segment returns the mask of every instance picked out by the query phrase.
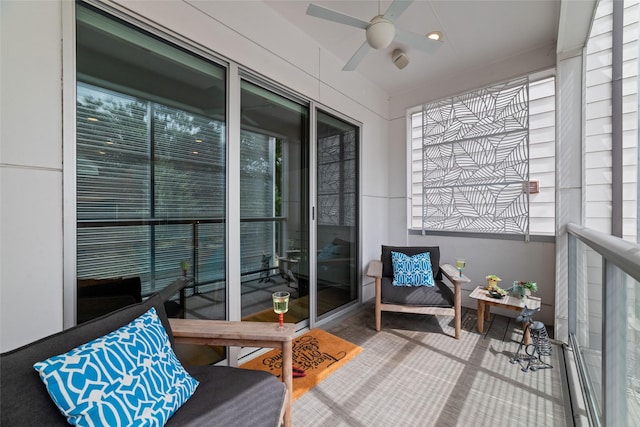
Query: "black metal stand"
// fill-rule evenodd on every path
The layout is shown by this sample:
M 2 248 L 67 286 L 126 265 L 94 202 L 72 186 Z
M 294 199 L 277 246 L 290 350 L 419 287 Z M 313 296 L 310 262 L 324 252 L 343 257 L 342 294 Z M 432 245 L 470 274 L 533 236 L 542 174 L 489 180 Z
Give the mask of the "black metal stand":
M 271 276 L 271 271 L 270 266 L 271 256 L 269 255 L 262 255 L 260 277 L 258 283 L 267 282 L 275 282 Z
M 545 325 L 541 322 L 532 320 L 532 316 L 540 309 L 531 310 L 525 306 L 523 310 L 516 320 L 519 322 L 527 323 L 522 338 L 516 352 L 510 362 L 513 364 L 525 361 L 527 361 L 527 365 L 522 367 L 522 371 L 526 372 L 530 370 L 535 371 L 539 369 L 545 369 L 552 368 L 552 365 L 542 360 L 543 356 L 548 357 L 552 355 L 552 349 L 550 341 Z M 525 346 L 524 342 L 528 331 L 531 338 L 531 343 Z

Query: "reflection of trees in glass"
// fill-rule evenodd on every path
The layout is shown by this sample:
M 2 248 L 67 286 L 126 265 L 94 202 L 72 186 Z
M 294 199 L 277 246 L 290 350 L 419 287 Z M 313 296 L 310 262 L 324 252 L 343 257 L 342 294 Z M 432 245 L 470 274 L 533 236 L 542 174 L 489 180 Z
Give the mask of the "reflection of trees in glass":
M 114 219 L 137 218 L 148 214 L 148 173 L 149 145 L 147 135 L 147 107 L 145 102 L 131 97 L 110 95 L 79 84 L 78 89 L 77 116 L 77 173 L 78 219 L 93 219 L 97 216 L 103 219 Z
M 206 117 L 80 83 L 77 90 L 77 195 L 78 219 L 98 224 L 102 221 L 141 219 L 180 219 L 189 221 L 205 217 L 224 220 L 225 170 L 224 124 Z M 150 277 L 168 283 L 179 273 L 179 261 L 191 256 L 193 247 L 191 225 L 138 227 L 126 225 L 104 228 L 91 228 L 89 233 L 78 232 L 78 277 L 110 277 L 140 275 L 144 280 Z M 219 243 L 220 235 L 207 237 L 201 233 L 199 241 L 206 247 L 209 240 Z M 95 241 L 97 230 L 102 230 L 99 242 Z M 218 277 L 225 277 L 223 268 L 219 274 L 209 273 Z
M 318 223 L 325 225 L 347 225 L 352 226 L 356 224 L 356 212 L 354 204 L 357 180 L 356 173 L 356 163 L 355 159 L 356 153 L 356 130 L 344 130 L 335 128 L 318 137 Z
M 154 105 L 154 173 L 155 205 L 157 218 L 183 218 L 224 217 L 224 204 L 225 174 L 224 164 L 225 158 L 222 140 L 223 125 L 214 120 L 161 105 Z
M 269 216 L 273 215 L 278 216 L 282 215 L 282 202 L 283 152 L 283 144 L 282 140 L 248 132 L 243 132 L 241 136 L 242 151 L 245 155 L 241 155 L 241 170 L 245 176 L 254 180 L 258 181 L 262 190 L 266 194 L 273 192 L 273 205 L 269 206 L 264 205 L 264 216 Z
M 274 179 L 275 179 L 271 138 L 265 135 L 244 131 L 241 134 L 241 154 L 240 158 L 241 178 L 241 214 L 243 218 L 258 217 L 272 217 L 274 213 Z
M 259 218 L 266 219 L 260 222 L 246 222 L 241 225 L 241 237 L 242 269 L 246 272 L 259 270 L 262 266 L 262 255 L 273 255 L 274 247 L 274 230 L 275 224 L 271 219 L 275 214 L 277 208 L 275 204 L 277 189 L 275 159 L 278 144 L 273 137 L 255 132 L 241 131 L 240 162 L 241 177 L 240 182 L 240 195 L 241 215 L 242 219 Z

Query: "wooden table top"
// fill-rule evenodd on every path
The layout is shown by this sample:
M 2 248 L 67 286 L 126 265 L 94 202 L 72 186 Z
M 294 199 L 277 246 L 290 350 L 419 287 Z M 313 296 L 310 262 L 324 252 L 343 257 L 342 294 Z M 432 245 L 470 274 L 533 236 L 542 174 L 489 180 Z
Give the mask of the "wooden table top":
M 541 304 L 541 298 L 531 296 L 527 296 L 521 299 L 508 294 L 504 298 L 500 299 L 491 297 L 483 286 L 478 286 L 470 295 L 471 298 L 498 306 L 503 306 L 507 308 L 520 309 L 526 305 L 528 308 L 533 309 L 540 308 Z

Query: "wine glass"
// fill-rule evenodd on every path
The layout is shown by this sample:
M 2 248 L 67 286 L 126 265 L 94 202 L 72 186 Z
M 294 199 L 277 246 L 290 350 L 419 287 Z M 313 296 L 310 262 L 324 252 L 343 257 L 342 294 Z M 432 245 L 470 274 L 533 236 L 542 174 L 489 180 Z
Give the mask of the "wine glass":
M 283 322 L 284 324 L 284 315 L 288 310 L 288 306 L 290 295 L 290 293 L 286 292 L 274 292 L 272 295 L 274 312 L 278 315 L 279 324 L 278 329 L 284 329 Z
M 462 277 L 463 275 L 463 268 L 465 268 L 466 264 L 466 260 L 462 258 L 457 258 L 456 261 L 456 266 L 458 269 L 459 273 L 459 277 Z

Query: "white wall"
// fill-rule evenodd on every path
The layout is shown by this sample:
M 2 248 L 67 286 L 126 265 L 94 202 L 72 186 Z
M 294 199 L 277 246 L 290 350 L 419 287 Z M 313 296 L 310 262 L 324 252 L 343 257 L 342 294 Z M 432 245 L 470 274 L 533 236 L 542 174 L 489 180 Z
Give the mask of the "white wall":
M 542 298 L 542 305 L 540 313 L 535 316 L 535 320 L 539 320 L 548 325 L 554 325 L 555 285 L 555 244 L 546 242 L 529 242 L 475 238 L 462 238 L 446 236 L 430 236 L 410 235 L 408 241 L 411 246 L 439 246 L 441 253 L 441 263 L 455 264 L 455 259 L 459 257 L 464 258 L 467 262 L 463 273 L 473 281 L 462 286 L 462 306 L 473 308 L 477 308 L 477 302 L 468 296 L 477 286 L 486 286 L 486 275 L 495 274 L 502 279 L 499 286 L 505 289 L 511 287 L 514 280 L 535 281 L 538 285 L 538 292 L 534 295 Z M 515 318 L 519 312 L 508 310 L 492 309 L 492 312 Z
M 62 118 L 61 85 L 61 5 L 56 2 L 25 2 L 1 1 L 0 6 L 0 38 L 1 42 L 0 85 L 0 341 L 0 349 L 4 351 L 41 336 L 58 331 L 62 326 L 62 268 L 63 262 L 62 231 Z
M 4 1 L 0 2 L 2 52 L 1 77 L 0 213 L 1 225 L 0 250 L 0 351 L 5 351 L 63 329 L 63 255 L 65 251 L 75 251 L 75 247 L 65 248 L 63 242 L 63 195 L 62 166 L 63 150 L 73 149 L 74 139 L 63 141 L 62 130 L 63 100 L 61 84 L 63 73 L 76 73 L 73 69 L 63 71 L 62 34 L 70 30 L 61 22 L 72 22 L 70 1 Z M 282 19 L 261 2 L 206 2 L 122 1 L 109 4 L 128 16 L 134 16 L 220 55 L 348 116 L 362 123 L 361 201 L 364 268 L 381 244 L 387 240 L 386 229 L 379 225 L 388 223 L 388 189 L 387 162 L 388 108 L 387 95 L 355 73 L 339 72 L 342 64 L 296 28 Z M 372 297 L 371 288 L 366 288 L 365 297 Z

